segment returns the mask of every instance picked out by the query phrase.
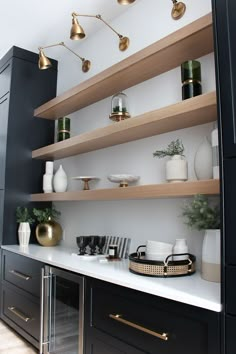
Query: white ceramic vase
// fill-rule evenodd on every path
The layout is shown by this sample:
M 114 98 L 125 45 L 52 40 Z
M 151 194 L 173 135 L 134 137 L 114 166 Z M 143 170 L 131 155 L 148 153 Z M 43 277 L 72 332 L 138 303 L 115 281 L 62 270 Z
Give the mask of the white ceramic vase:
M 47 161 L 46 164 L 45 170 L 45 174 L 43 176 L 43 189 L 44 193 L 52 193 L 53 191 L 52 183 L 53 179 L 53 162 L 51 161 Z
M 30 235 L 31 232 L 30 225 L 28 222 L 21 222 L 19 225 L 18 231 L 18 235 L 19 243 L 20 247 L 27 247 L 29 243 Z
M 182 182 L 187 180 L 188 178 L 188 174 L 187 161 L 180 155 L 173 155 L 166 163 L 166 180 L 169 182 Z
M 53 185 L 55 193 L 56 192 L 65 192 L 67 189 L 68 181 L 67 176 L 63 168 L 62 169 L 62 165 L 60 165 L 59 169 L 57 171 L 54 176 L 53 181 Z
M 176 239 L 174 244 L 172 253 L 174 254 L 187 253 L 188 253 L 188 247 L 186 239 Z M 186 256 L 174 256 L 173 259 L 175 261 L 181 260 L 185 260 L 188 259 L 188 255 L 184 255 Z
M 194 167 L 196 176 L 198 180 L 203 180 L 212 179 L 213 177 L 213 170 L 212 151 L 212 147 L 208 140 L 206 136 L 205 136 L 202 142 L 199 146 L 196 152 L 194 162 Z
M 220 245 L 220 230 L 218 229 L 214 229 L 210 230 L 205 230 L 202 249 L 202 278 L 209 281 L 216 282 L 220 282 L 220 277 L 221 267 L 220 262 L 221 258 Z

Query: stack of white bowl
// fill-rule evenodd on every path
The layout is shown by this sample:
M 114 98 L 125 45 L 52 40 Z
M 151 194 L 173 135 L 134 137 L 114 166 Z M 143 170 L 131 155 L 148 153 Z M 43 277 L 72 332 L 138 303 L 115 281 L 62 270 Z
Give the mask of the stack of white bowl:
M 146 245 L 145 258 L 148 260 L 165 261 L 166 257 L 172 254 L 173 244 L 162 242 L 157 241 L 147 240 Z

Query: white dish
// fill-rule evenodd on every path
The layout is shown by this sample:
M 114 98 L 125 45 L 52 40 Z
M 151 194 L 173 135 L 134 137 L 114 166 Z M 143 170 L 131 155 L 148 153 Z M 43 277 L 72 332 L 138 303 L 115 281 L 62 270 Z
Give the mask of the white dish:
M 120 187 L 127 187 L 129 183 L 131 183 L 135 182 L 139 180 L 140 176 L 138 176 L 127 174 L 112 174 L 107 177 L 110 182 L 119 183 L 120 183 Z
M 89 187 L 89 183 L 87 183 L 93 180 L 98 180 L 101 178 L 94 176 L 75 176 L 77 177 L 73 177 L 70 179 L 79 180 L 80 180 L 84 182 L 83 190 L 88 190 L 90 189 Z

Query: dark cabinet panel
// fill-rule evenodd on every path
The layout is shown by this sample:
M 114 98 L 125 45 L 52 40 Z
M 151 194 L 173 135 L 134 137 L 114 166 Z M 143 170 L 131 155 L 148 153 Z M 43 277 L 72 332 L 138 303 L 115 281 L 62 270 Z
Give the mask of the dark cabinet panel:
M 235 354 L 236 350 L 236 337 L 235 333 L 236 325 L 236 317 L 230 316 L 226 316 L 226 322 L 225 326 L 226 330 L 226 341 L 225 345 L 226 347 L 225 354 Z
M 226 267 L 226 279 L 225 283 L 226 289 L 226 305 L 225 303 L 226 312 L 231 314 L 236 315 L 236 285 L 235 287 L 236 281 L 236 267 L 235 267 L 230 266 Z
M 224 216 L 225 242 L 225 256 L 226 264 L 236 265 L 236 239 L 235 235 L 236 229 L 235 204 L 236 198 L 236 158 L 230 159 L 225 159 L 223 163 L 224 175 L 224 183 L 223 187 L 224 191 L 224 213 L 223 218 Z
M 2 236 L 3 222 L 4 208 L 3 210 L 4 202 L 4 190 L 0 190 L 0 242 L 1 244 Z
M 90 295 L 90 307 L 86 309 L 90 323 L 88 330 L 87 341 L 89 348 L 96 348 L 93 339 L 97 341 L 99 337 L 102 344 L 104 334 L 110 339 L 110 354 L 116 354 L 117 350 L 123 353 L 121 345 L 115 343 L 122 343 L 142 352 L 152 354 L 170 354 L 189 353 L 189 347 L 192 354 L 220 354 L 220 349 L 219 314 L 209 311 L 165 299 L 107 283 L 95 280 L 88 280 L 87 301 Z M 115 348 L 112 352 L 112 346 Z
M 5 183 L 5 166 L 6 156 L 7 136 L 8 115 L 9 107 L 9 93 L 1 98 L 0 99 L 0 189 L 4 189 Z
M 212 0 L 213 6 L 213 19 L 215 27 L 215 47 L 216 69 L 217 88 L 218 98 L 218 106 L 219 116 L 221 123 L 223 138 L 223 150 L 224 156 L 231 157 L 236 155 L 236 108 L 235 104 L 236 100 L 236 43 L 235 39 L 236 25 L 235 17 L 236 9 L 236 0 Z
M 27 298 L 25 295 L 21 294 L 18 290 L 16 291 L 2 285 L 2 311 L 3 319 L 8 319 L 14 323 L 26 332 L 31 336 L 38 341 L 40 332 L 40 308 L 39 299 L 34 301 L 32 297 Z
M 9 63 L 5 64 L 1 67 L 0 68 L 0 98 L 1 98 L 5 95 L 10 91 L 11 73 L 11 62 L 7 62 Z
M 2 278 L 4 282 L 10 283 L 35 296 L 40 297 L 40 288 L 41 270 L 43 263 L 9 252 L 3 250 L 2 259 Z

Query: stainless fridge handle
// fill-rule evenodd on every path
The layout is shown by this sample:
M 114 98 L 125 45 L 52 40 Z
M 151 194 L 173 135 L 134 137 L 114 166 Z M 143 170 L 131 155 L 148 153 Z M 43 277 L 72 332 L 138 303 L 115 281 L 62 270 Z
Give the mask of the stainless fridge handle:
M 45 275 L 45 270 L 43 267 L 41 270 L 41 297 L 40 316 L 40 335 L 39 352 L 40 354 L 44 354 L 43 348 L 44 350 L 44 345 L 50 343 L 47 341 L 46 343 L 44 340 L 44 323 L 45 305 L 45 280 L 49 281 L 47 280 L 51 277 Z

